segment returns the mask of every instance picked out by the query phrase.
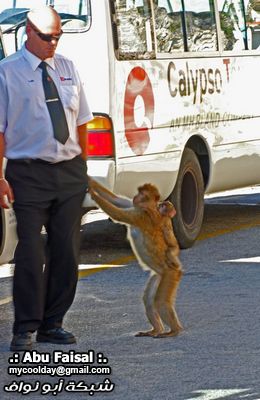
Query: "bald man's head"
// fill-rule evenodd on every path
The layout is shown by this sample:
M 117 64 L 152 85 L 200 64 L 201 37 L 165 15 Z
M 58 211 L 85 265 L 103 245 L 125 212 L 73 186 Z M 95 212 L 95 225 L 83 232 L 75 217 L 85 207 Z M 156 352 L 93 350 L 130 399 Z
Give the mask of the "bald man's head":
M 48 6 L 44 6 L 39 8 L 30 10 L 27 16 L 26 32 L 27 34 L 26 48 L 32 53 L 42 60 L 53 57 L 60 37 L 62 35 L 62 31 L 61 20 L 59 15 L 52 7 Z
M 54 24 L 59 26 L 59 30 L 61 30 L 61 21 L 58 13 L 52 7 L 48 6 L 44 6 L 39 8 L 30 10 L 28 14 L 27 13 L 28 24 L 32 23 L 40 32 L 48 34 L 49 33 L 53 30 L 53 28 Z

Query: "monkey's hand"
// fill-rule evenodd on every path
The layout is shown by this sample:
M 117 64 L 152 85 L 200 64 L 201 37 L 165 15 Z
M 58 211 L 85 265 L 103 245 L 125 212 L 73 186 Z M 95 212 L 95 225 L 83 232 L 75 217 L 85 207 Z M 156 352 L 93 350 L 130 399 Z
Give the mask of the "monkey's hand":
M 88 192 L 93 199 L 94 192 L 95 193 L 94 189 L 91 187 L 91 186 L 88 188 Z
M 97 192 L 101 191 L 100 192 L 106 191 L 108 190 L 104 187 L 97 181 L 88 175 L 87 180 L 88 178 L 88 184 L 89 188 L 93 189 Z
M 92 178 L 88 175 L 87 174 L 87 179 L 89 188 L 92 188 L 94 186 L 94 182 L 93 178 Z
M 115 194 L 110 191 L 104 186 L 96 180 L 89 176 L 88 177 L 88 184 L 89 188 L 93 189 L 97 193 L 104 197 L 110 201 L 114 198 L 116 197 Z

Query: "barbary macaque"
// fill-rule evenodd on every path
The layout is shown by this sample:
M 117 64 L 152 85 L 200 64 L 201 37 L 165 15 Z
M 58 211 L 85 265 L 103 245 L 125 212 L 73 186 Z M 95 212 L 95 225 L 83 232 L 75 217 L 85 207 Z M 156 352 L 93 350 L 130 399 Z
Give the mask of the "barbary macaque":
M 127 226 L 129 240 L 134 253 L 143 269 L 152 271 L 145 289 L 143 299 L 147 317 L 153 327 L 150 331 L 138 332 L 135 336 L 145 336 L 160 337 L 175 336 L 182 330 L 182 326 L 178 318 L 175 308 L 175 302 L 177 291 L 182 274 L 182 268 L 178 256 L 179 248 L 171 227 L 169 213 L 165 207 L 161 208 L 162 216 L 159 210 L 158 203 L 160 198 L 160 194 L 155 186 L 151 184 L 145 184 L 138 188 L 138 193 L 134 196 L 133 200 L 116 195 L 91 178 L 89 178 L 89 191 L 94 201 L 114 220 Z M 170 329 L 165 331 L 163 323 L 167 325 Z M 166 223 L 164 227 L 164 220 Z
M 174 268 L 175 264 L 180 262 L 178 258 L 179 254 L 179 246 L 178 244 L 172 228 L 172 224 L 171 219 L 176 215 L 176 211 L 174 205 L 169 201 L 164 201 L 159 203 L 158 209 L 163 218 L 162 219 L 162 227 L 165 241 L 168 247 L 166 251 L 167 263 L 170 267 L 171 262 Z

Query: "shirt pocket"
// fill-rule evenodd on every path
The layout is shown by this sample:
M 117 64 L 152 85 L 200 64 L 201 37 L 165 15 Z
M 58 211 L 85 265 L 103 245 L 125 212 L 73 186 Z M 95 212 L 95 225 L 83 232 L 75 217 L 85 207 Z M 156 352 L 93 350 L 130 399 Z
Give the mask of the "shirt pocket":
M 65 86 L 61 86 L 61 92 L 62 102 L 65 108 L 72 109 L 70 110 L 76 111 L 78 110 L 79 104 L 79 97 L 78 90 L 76 85 L 63 85 Z

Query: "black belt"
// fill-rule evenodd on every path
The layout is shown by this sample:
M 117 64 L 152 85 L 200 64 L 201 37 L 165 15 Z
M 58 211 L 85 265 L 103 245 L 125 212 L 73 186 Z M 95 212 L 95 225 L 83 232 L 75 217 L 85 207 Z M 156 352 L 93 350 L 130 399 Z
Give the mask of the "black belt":
M 15 163 L 32 164 L 36 163 L 40 164 L 51 165 L 56 165 L 62 163 L 68 162 L 74 160 L 81 157 L 82 156 L 78 155 L 71 159 L 61 161 L 57 162 L 52 162 L 41 159 L 36 158 L 36 159 L 27 158 L 13 159 L 8 159 L 8 162 Z
M 39 159 L 21 158 L 23 159 L 8 159 L 8 162 L 15 163 L 31 164 L 36 163 L 46 164 L 51 165 L 51 164 L 55 164 L 57 163 L 50 162 L 45 160 Z

